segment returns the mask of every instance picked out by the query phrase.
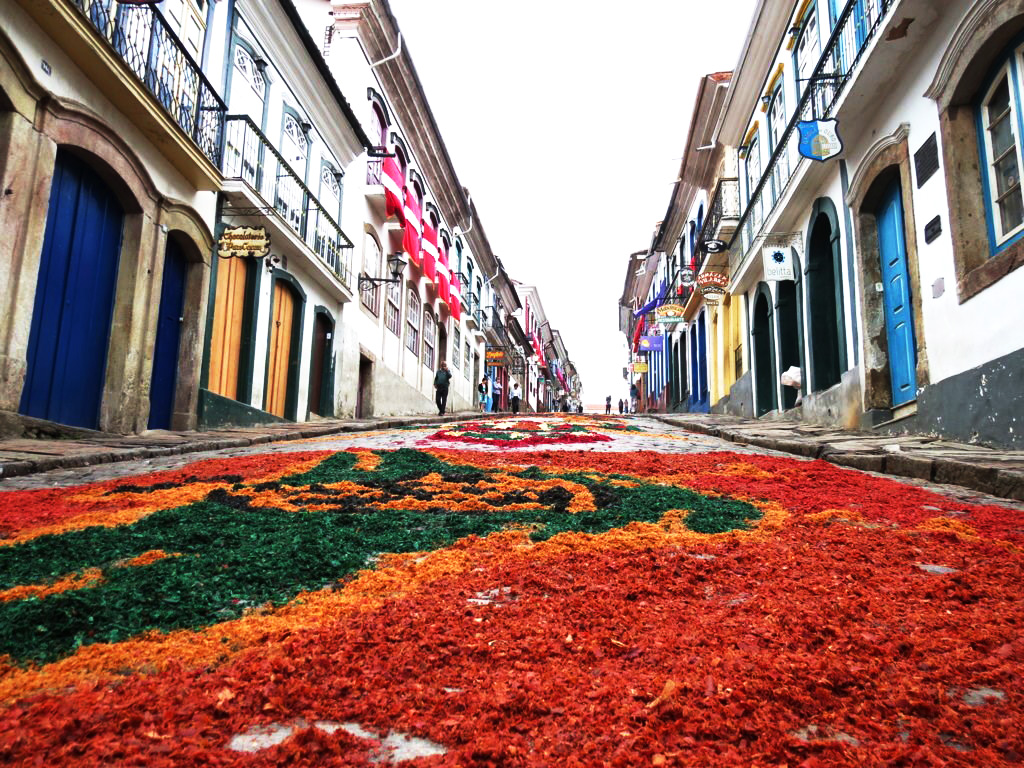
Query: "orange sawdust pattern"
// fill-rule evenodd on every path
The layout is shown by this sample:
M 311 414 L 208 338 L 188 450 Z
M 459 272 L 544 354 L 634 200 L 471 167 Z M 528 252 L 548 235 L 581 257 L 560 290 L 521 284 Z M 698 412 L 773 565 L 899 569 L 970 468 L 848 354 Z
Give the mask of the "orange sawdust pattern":
M 6 546 L 50 534 L 61 534 L 94 526 L 109 527 L 132 524 L 160 510 L 182 506 L 205 498 L 212 489 L 231 487 L 226 481 L 204 482 L 201 477 L 205 467 L 221 469 L 226 461 L 216 459 L 197 462 L 177 470 L 158 472 L 130 478 L 131 483 L 137 486 L 179 481 L 186 476 L 200 476 L 198 481 L 184 482 L 176 487 L 142 491 L 110 492 L 126 483 L 126 478 L 73 488 L 54 489 L 38 492 L 0 492 L 0 510 L 13 497 L 30 511 L 19 519 L 18 510 L 4 509 L 0 512 L 0 521 L 13 531 L 7 538 L 0 538 L 0 546 Z M 313 453 L 287 454 L 256 457 L 245 457 L 240 470 L 251 464 L 258 468 L 245 479 L 253 484 L 277 480 L 287 475 L 308 472 L 331 453 L 319 451 Z M 60 505 L 59 520 L 47 523 L 35 523 L 37 509 L 45 509 L 49 505 Z
M 116 563 L 116 565 L 124 567 L 139 567 L 148 565 L 170 557 L 182 557 L 181 553 L 168 553 L 163 550 L 157 549 L 149 550 L 135 557 Z
M 70 657 L 42 667 L 19 668 L 0 661 L 0 702 L 8 702 L 42 691 L 103 682 L 138 673 L 158 673 L 172 664 L 198 668 L 222 664 L 251 649 L 265 650 L 302 631 L 340 620 L 348 613 L 375 610 L 386 602 L 409 597 L 440 579 L 461 575 L 477 569 L 526 559 L 540 561 L 563 556 L 567 552 L 613 552 L 675 548 L 707 550 L 726 544 L 755 541 L 771 535 L 781 528 L 788 515 L 780 504 L 756 503 L 763 515 L 756 528 L 711 535 L 694 533 L 684 526 L 685 511 L 670 511 L 657 523 L 636 523 L 601 534 L 562 533 L 541 542 L 532 542 L 525 526 L 481 537 L 470 536 L 447 549 L 424 553 L 386 554 L 379 557 L 377 570 L 361 571 L 341 589 L 302 593 L 286 605 L 208 627 L 197 632 L 183 630 L 167 633 L 151 632 L 123 643 L 83 645 Z
M 4 602 L 32 598 L 42 598 L 54 594 L 96 586 L 102 582 L 102 571 L 98 568 L 88 568 L 82 572 L 65 576 L 51 584 L 37 585 L 21 585 L 0 592 L 0 602 Z

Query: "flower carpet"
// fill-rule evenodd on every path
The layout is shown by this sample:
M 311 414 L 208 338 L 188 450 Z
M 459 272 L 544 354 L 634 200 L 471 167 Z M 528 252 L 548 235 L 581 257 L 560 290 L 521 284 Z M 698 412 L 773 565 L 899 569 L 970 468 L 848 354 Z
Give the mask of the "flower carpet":
M 819 462 L 717 449 L 710 440 L 678 432 L 663 435 L 641 420 L 523 417 L 360 436 L 340 449 L 315 440 L 87 485 L 0 492 L 0 764 L 60 766 L 369 766 L 867 766 L 1014 765 L 1024 760 L 1024 514 L 1012 507 L 965 504 L 935 492 Z

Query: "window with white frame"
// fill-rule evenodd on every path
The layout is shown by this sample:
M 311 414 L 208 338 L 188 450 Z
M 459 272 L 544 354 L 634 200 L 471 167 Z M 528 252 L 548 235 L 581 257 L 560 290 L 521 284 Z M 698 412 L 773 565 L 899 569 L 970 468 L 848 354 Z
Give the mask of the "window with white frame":
M 401 322 L 401 283 L 397 282 L 392 282 L 387 284 L 385 314 L 385 325 L 387 329 L 397 336 L 400 336 Z
M 453 330 L 452 357 L 452 365 L 457 368 L 460 367 L 461 337 L 461 333 L 460 329 L 457 325 Z
M 249 116 L 257 126 L 262 127 L 266 89 L 266 80 L 248 50 L 240 44 L 236 43 L 234 51 L 234 68 L 229 99 L 229 108 L 232 113 L 243 113 Z
M 309 142 L 305 133 L 295 117 L 289 113 L 285 113 L 282 128 L 281 152 L 292 171 L 301 179 L 305 178 Z M 275 207 L 296 231 L 301 231 L 304 212 L 303 188 L 290 179 L 279 179 L 276 186 Z
M 378 278 L 380 274 L 382 251 L 377 239 L 371 233 L 366 233 L 364 237 L 364 245 L 362 270 L 365 275 L 371 278 Z M 376 316 L 380 310 L 381 283 L 370 283 L 361 292 L 361 303 Z M 397 334 L 397 322 L 395 331 Z
M 772 93 L 767 112 L 767 121 L 769 145 L 769 156 L 775 152 L 785 133 L 787 124 L 784 91 L 780 78 Z M 772 201 L 775 202 L 781 194 L 784 182 L 788 180 L 788 157 L 784 151 L 779 157 L 772 170 Z
M 436 322 L 429 308 L 425 308 L 424 311 L 422 328 L 423 336 L 423 350 L 422 361 L 425 366 L 432 370 L 434 369 L 434 365 L 436 334 Z
M 979 105 L 982 151 L 986 182 L 986 203 L 991 223 L 992 246 L 999 248 L 1024 230 L 1024 200 L 1021 187 L 1022 146 L 1018 122 L 1023 98 L 1018 84 L 1021 71 L 1021 55 L 1024 49 L 1019 49 L 1003 67 L 983 96 Z
M 415 355 L 419 356 L 419 343 L 420 329 L 419 329 L 421 306 L 421 301 L 415 289 L 410 289 L 408 295 L 408 303 L 406 315 L 406 348 Z
M 761 156 L 759 139 L 755 133 L 748 143 L 745 161 L 745 171 L 746 191 L 748 206 L 751 202 L 754 192 L 761 178 Z M 758 230 L 761 224 L 760 203 L 751 211 L 753 227 Z
M 801 94 L 807 80 L 811 75 L 820 57 L 821 45 L 818 23 L 817 10 L 813 2 L 801 22 L 801 29 L 796 45 L 796 62 L 797 92 Z
M 468 380 L 471 376 L 470 366 L 471 354 L 471 349 L 470 344 L 467 340 L 464 344 L 463 353 L 464 366 L 463 367 L 464 377 Z

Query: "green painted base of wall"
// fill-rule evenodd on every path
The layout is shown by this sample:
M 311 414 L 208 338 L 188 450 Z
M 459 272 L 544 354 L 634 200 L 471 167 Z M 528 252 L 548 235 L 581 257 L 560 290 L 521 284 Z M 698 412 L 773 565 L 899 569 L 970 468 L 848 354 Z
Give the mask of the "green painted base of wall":
M 198 426 L 200 430 L 218 427 L 231 426 L 245 427 L 276 423 L 288 423 L 289 421 L 241 402 L 225 397 L 204 389 L 200 389 L 198 400 Z

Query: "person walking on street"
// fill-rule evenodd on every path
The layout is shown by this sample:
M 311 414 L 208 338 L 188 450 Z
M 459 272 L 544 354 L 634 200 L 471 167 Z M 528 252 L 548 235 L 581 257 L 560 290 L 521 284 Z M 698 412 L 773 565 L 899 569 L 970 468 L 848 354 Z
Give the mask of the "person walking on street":
M 521 397 L 518 382 L 514 382 L 510 394 L 510 405 L 513 414 L 519 414 L 520 399 Z
M 618 411 L 620 415 L 623 414 L 624 410 L 624 404 L 623 399 L 620 398 L 618 401 Z
M 630 413 L 636 413 L 639 405 L 639 390 L 636 384 L 632 383 L 630 387 Z
M 439 415 L 445 415 L 450 382 L 452 375 L 445 360 L 442 360 L 436 373 L 434 379 L 434 385 L 436 392 L 435 402 L 438 408 Z
M 486 408 L 488 385 L 487 377 L 485 375 L 481 380 L 477 387 L 479 408 L 480 412 L 485 412 Z
M 609 396 L 606 396 L 606 408 L 605 412 L 607 416 L 611 414 L 611 395 L 607 395 Z

